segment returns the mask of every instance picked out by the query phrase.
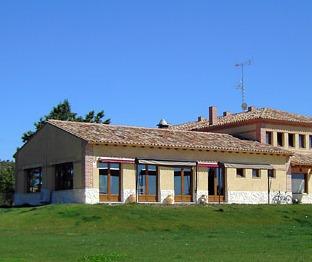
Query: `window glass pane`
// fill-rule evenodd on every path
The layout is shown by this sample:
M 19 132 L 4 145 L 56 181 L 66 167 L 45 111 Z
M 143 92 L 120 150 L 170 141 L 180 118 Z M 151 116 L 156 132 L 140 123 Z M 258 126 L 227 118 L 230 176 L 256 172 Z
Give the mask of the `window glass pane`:
M 303 174 L 292 174 L 292 193 L 304 193 L 305 191 L 305 175 Z
M 244 177 L 244 169 L 240 168 L 237 168 L 236 171 L 237 176 L 240 177 Z
M 208 194 L 211 195 L 215 195 L 215 175 L 216 169 L 214 168 L 209 168 L 208 171 Z
M 191 181 L 191 172 L 184 172 L 184 195 L 190 195 L 192 194 Z
M 272 132 L 268 132 L 267 130 L 266 135 L 266 143 L 268 144 L 272 144 Z
M 218 190 L 217 194 L 224 195 L 224 188 L 223 184 L 224 186 L 223 175 L 223 170 L 224 169 L 220 168 L 215 169 L 217 170 L 217 176 L 218 180 L 217 178 L 218 181 L 217 192 Z
M 156 171 L 157 170 L 157 166 L 155 165 L 148 165 L 148 170 L 151 171 Z
M 120 170 L 120 164 L 118 163 L 110 163 L 110 169 L 113 170 Z
M 294 134 L 290 134 L 288 135 L 289 145 L 290 147 L 294 147 Z
M 149 195 L 156 195 L 157 193 L 157 178 L 156 173 L 155 171 L 153 175 L 150 174 L 148 178 L 148 191 Z
M 260 170 L 258 169 L 252 169 L 252 177 L 256 178 L 260 177 Z
M 108 169 L 108 163 L 100 162 L 98 162 L 98 168 L 101 169 Z
M 119 170 L 111 170 L 110 173 L 111 177 L 110 175 L 110 188 L 111 194 L 115 194 L 118 195 L 119 193 L 119 181 L 120 177 L 119 174 Z
M 180 195 L 182 194 L 181 190 L 182 182 L 181 178 L 181 174 L 175 174 L 174 177 L 174 189 L 175 195 Z
M 146 190 L 145 186 L 146 182 L 146 170 L 145 165 L 139 165 L 138 168 L 138 193 L 141 195 L 145 194 Z
M 100 193 L 105 194 L 109 193 L 107 191 L 108 186 L 107 185 L 108 178 L 106 169 L 105 171 L 103 170 L 99 170 L 100 174 L 99 179 L 99 189 Z
M 275 177 L 274 170 L 273 169 L 269 169 L 268 171 L 268 175 L 270 178 L 274 178 Z
M 312 135 L 309 136 L 310 144 L 310 148 L 312 148 Z
M 277 143 L 279 146 L 283 146 L 283 133 L 278 132 L 277 135 Z
M 305 148 L 305 136 L 300 134 L 299 137 L 299 144 L 300 148 Z

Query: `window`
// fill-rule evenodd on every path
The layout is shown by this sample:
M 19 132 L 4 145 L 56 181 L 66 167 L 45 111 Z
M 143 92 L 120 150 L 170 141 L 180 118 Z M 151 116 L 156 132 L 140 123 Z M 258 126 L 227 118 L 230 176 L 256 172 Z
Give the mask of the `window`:
M 239 177 L 244 177 L 244 169 L 242 168 L 237 168 L 236 171 L 236 176 Z
M 301 148 L 305 148 L 305 135 L 301 134 L 299 134 L 299 147 Z
M 307 193 L 307 187 L 306 174 L 300 173 L 302 174 L 297 173 L 299 174 L 292 174 L 292 193 L 297 194 Z
M 312 135 L 309 135 L 309 146 L 311 150 L 312 147 Z
M 266 144 L 268 144 L 272 145 L 272 132 L 267 131 L 266 134 Z
M 138 168 L 138 187 L 139 201 L 144 202 L 154 202 L 158 201 L 158 193 L 158 173 L 157 166 L 155 165 L 139 165 Z
M 42 182 L 42 171 L 41 167 L 37 167 L 39 168 L 34 168 L 26 170 L 27 178 L 27 188 L 26 190 L 28 193 L 32 193 L 41 192 Z
M 72 163 L 67 163 L 57 164 L 55 167 L 55 190 L 68 190 L 73 189 L 73 173 L 74 175 L 73 168 L 73 163 L 71 162 Z
M 118 163 L 107 163 L 101 162 L 98 164 L 99 172 L 99 185 L 100 201 L 120 201 L 120 164 Z
M 275 170 L 274 169 L 270 169 L 269 168 L 268 173 L 269 178 L 275 178 Z
M 288 141 L 289 147 L 294 147 L 294 146 L 295 142 L 294 144 L 295 136 L 296 135 L 289 133 L 288 137 Z
M 279 146 L 283 146 L 284 142 L 283 144 L 283 133 L 279 132 L 277 132 L 277 145 Z
M 191 202 L 192 198 L 193 190 L 192 191 L 193 184 L 192 169 L 187 167 L 183 168 L 175 168 L 174 171 L 174 183 L 175 201 L 178 202 Z
M 252 169 L 252 177 L 255 178 L 260 178 L 261 174 L 260 173 L 260 169 Z

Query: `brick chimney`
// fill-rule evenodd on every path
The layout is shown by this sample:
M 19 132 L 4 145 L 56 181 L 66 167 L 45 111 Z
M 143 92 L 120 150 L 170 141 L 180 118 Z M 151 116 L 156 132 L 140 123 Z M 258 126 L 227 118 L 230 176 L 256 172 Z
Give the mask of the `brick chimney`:
M 217 107 L 213 106 L 210 106 L 209 109 L 209 124 L 212 125 L 216 124 L 218 120 L 217 115 Z
M 248 108 L 248 112 L 254 111 L 256 108 L 253 106 L 249 106 Z

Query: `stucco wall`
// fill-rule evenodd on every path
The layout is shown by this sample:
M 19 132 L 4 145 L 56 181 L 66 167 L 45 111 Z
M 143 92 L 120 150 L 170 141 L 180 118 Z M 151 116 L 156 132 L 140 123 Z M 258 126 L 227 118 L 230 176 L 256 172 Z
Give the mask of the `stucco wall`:
M 55 174 L 54 169 L 54 165 L 59 163 L 72 162 L 74 163 L 74 188 L 78 189 L 80 188 L 84 188 L 83 165 L 84 142 L 81 140 L 51 125 L 45 125 L 29 142 L 22 147 L 16 155 L 16 192 L 21 193 L 25 193 L 25 177 L 26 179 L 25 169 L 38 167 L 42 167 L 43 188 L 53 190 L 54 188 L 54 180 Z

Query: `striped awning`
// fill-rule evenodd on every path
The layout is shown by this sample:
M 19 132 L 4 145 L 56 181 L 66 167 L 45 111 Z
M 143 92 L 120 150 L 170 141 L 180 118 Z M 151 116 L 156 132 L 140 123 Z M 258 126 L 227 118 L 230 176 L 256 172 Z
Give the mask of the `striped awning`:
M 265 170 L 273 169 L 273 167 L 269 164 L 251 164 L 235 163 L 221 163 L 225 166 L 223 167 L 232 168 L 237 168 L 254 169 L 267 169 Z
M 110 157 L 99 157 L 97 160 L 100 162 L 117 163 L 135 163 L 135 159 L 133 158 L 126 158 Z
M 145 159 L 137 159 L 137 163 L 140 164 L 156 165 L 163 166 L 196 166 L 196 162 L 188 161 L 183 161 L 167 160 L 163 160 Z

